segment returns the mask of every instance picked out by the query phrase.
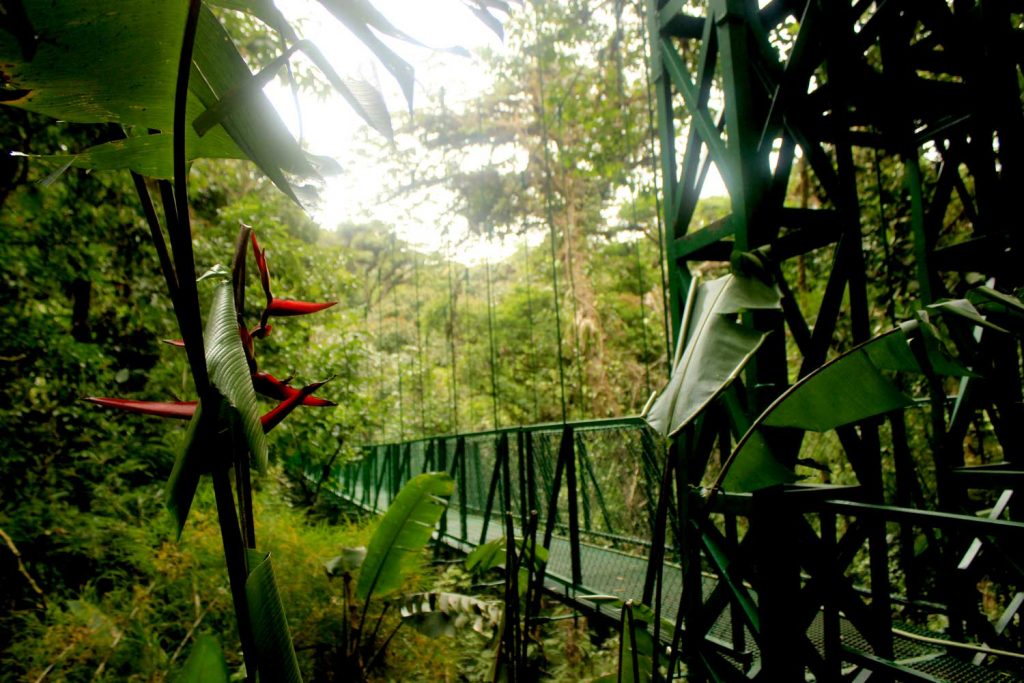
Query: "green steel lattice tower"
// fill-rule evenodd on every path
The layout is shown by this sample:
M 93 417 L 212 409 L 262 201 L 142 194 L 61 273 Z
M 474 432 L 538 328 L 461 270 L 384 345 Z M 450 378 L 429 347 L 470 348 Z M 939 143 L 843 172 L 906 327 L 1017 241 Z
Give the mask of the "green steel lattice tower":
M 731 262 L 733 269 L 753 268 L 773 279 L 782 293 L 782 312 L 747 316 L 745 324 L 772 334 L 744 375 L 741 391 L 732 392 L 719 421 L 730 426 L 735 440 L 739 430 L 793 382 L 823 364 L 830 351 L 852 346 L 894 323 L 883 285 L 901 282 L 901 314 L 945 297 L 962 296 L 966 284 L 983 280 L 1008 293 L 1022 286 L 1020 213 L 1015 204 L 1024 190 L 1024 119 L 1021 105 L 1024 3 L 1006 0 L 648 0 L 651 65 L 656 95 L 673 325 L 678 331 L 692 270 L 703 262 Z M 769 525 L 803 524 L 771 515 L 751 514 L 748 538 L 741 532 L 717 549 L 732 555 L 738 579 L 761 588 L 756 605 L 698 595 L 699 572 L 713 563 L 701 520 L 731 512 L 701 510 L 701 500 L 685 490 L 679 496 L 682 521 L 676 537 L 688 561 L 690 595 L 683 600 L 687 636 L 682 640 L 691 677 L 731 680 L 739 671 L 762 680 L 803 680 L 805 671 L 838 681 L 841 663 L 855 656 L 808 646 L 813 628 L 840 628 L 826 616 L 823 627 L 813 604 L 821 601 L 806 573 L 828 575 L 791 534 L 778 534 Z M 955 404 L 952 400 L 933 410 L 928 453 L 910 453 L 902 415 L 846 429 L 838 435 L 864 501 L 901 508 L 931 508 L 974 513 L 979 498 L 1013 490 L 1016 475 L 1007 464 L 988 468 L 986 473 L 964 470 L 964 439 L 978 418 L 990 426 L 1005 461 L 1012 461 L 1022 448 L 1020 349 L 1016 342 L 994 338 L 982 340 L 986 378 L 962 382 Z M 908 551 L 902 550 L 909 594 L 922 589 L 926 575 L 950 594 L 950 635 L 996 642 L 1004 636 L 978 617 L 970 567 L 928 574 Z M 876 658 L 894 661 L 890 623 L 894 608 L 884 590 L 843 609 Z M 695 487 L 707 479 L 716 440 L 729 452 L 729 427 L 703 426 L 718 432 L 712 439 L 686 434 L 677 449 L 687 486 Z M 867 524 L 846 545 L 869 547 L 871 583 L 889 586 L 885 523 Z M 716 168 L 729 193 L 731 213 L 697 226 L 695 212 L 710 167 Z M 740 642 L 750 635 L 752 659 L 712 649 L 702 637 L 730 610 Z M 825 265 L 826 284 L 813 310 L 796 295 L 793 280 L 807 259 Z M 792 466 L 799 452 L 800 435 L 782 435 L 773 444 L 777 457 Z M 929 502 L 915 479 L 915 468 L 925 464 L 936 471 L 937 496 Z M 792 200 L 793 188 L 813 186 L 814 202 Z M 809 529 L 808 544 L 825 544 L 833 533 Z M 943 552 L 961 557 L 962 548 L 943 535 Z M 899 536 L 907 542 L 916 533 L 910 523 L 900 525 Z

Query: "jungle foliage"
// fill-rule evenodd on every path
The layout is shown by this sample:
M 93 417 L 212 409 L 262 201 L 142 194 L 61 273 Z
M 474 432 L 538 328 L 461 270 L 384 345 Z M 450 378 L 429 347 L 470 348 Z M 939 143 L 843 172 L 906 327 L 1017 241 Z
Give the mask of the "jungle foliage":
M 200 274 L 235 254 L 239 223 L 255 226 L 261 247 L 252 243 L 257 274 L 272 264 L 275 291 L 340 302 L 328 314 L 274 322 L 275 332 L 257 340 L 259 366 L 304 386 L 332 378 L 323 391 L 333 409 L 300 410 L 274 431 L 269 457 L 329 465 L 353 457 L 358 444 L 564 418 L 637 414 L 667 379 L 671 347 L 666 320 L 641 8 L 626 3 L 532 2 L 516 10 L 504 28 L 510 50 L 486 57 L 496 84 L 476 102 L 452 103 L 439 95 L 406 126 L 394 127 L 372 86 L 339 76 L 267 1 L 195 3 L 195 61 L 187 92 L 174 99 L 188 3 L 118 2 L 116 20 L 75 23 L 90 2 L 63 2 L 59 13 L 28 1 L 3 3 L 1 131 L 8 148 L 23 154 L 0 158 L 0 292 L 5 334 L 0 344 L 0 442 L 5 446 L 0 480 L 0 676 L 6 680 L 207 680 L 210 670 L 240 672 L 245 658 L 224 570 L 225 551 L 265 583 L 247 601 L 258 605 L 262 593 L 279 592 L 294 643 L 281 645 L 286 675 L 333 681 L 345 663 L 358 660 L 368 676 L 417 671 L 486 680 L 494 674 L 494 636 L 458 631 L 454 645 L 428 644 L 416 629 L 398 629 L 404 616 L 427 631 L 444 632 L 455 620 L 449 616 L 480 608 L 464 592 L 505 602 L 506 609 L 520 594 L 474 588 L 475 577 L 460 567 L 444 573 L 378 556 L 371 568 L 322 564 L 337 553 L 387 535 L 346 523 L 322 485 L 272 468 L 252 481 L 251 503 L 239 496 L 265 550 L 273 549 L 273 591 L 265 559 L 222 547 L 215 509 L 227 512 L 224 498 L 199 485 L 180 544 L 164 514 L 164 484 L 187 442 L 186 428 L 136 415 L 109 413 L 81 401 L 86 396 L 117 396 L 145 401 L 223 403 L 190 375 L 209 365 L 217 390 L 227 396 L 249 379 L 255 362 L 236 319 L 246 318 L 265 331 L 274 298 L 258 277 L 220 275 L 215 286 L 200 283 L 189 302 L 179 295 Z M 501 262 L 470 263 L 458 259 L 459 245 L 424 254 L 381 224 L 341 224 L 320 230 L 298 203 L 309 200 L 308 182 L 335 164 L 307 152 L 286 131 L 257 87 L 283 68 L 282 56 L 302 51 L 317 68 L 308 81 L 341 93 L 376 132 L 393 137 L 393 185 L 386 192 L 411 195 L 443 187 L 451 200 L 446 220 L 517 244 L 514 256 Z M 864 206 L 871 303 L 889 326 L 914 317 L 917 282 L 898 274 L 912 260 L 912 242 L 881 227 L 908 220 L 901 161 L 866 157 L 856 160 L 875 171 Z M 615 656 L 567 621 L 518 642 L 533 659 L 533 671 L 565 679 L 613 672 Z M 374 49 L 408 96 L 413 78 L 407 65 L 378 38 L 405 35 L 364 2 L 321 3 Z M 253 418 L 271 407 L 253 394 L 211 411 L 237 438 L 205 449 L 235 450 L 232 465 L 237 488 L 249 469 L 248 449 L 261 453 L 261 432 Z M 791 407 L 848 380 L 844 366 L 877 358 L 840 332 L 830 353 L 836 364 L 793 389 Z M 788 275 L 803 310 L 816 309 L 831 262 L 824 252 L 801 258 Z M 619 676 L 629 681 L 651 665 L 630 607 L 624 617 Z M 799 470 L 827 481 L 851 481 L 849 467 L 829 456 L 831 433 L 809 438 L 805 450 L 818 470 Z M 724 387 L 722 381 L 656 412 L 664 434 Z M 196 342 L 203 318 L 229 347 L 235 379 L 222 383 L 208 346 Z M 752 298 L 773 309 L 763 291 L 696 314 L 714 322 L 723 337 Z M 153 247 L 153 220 L 171 235 L 173 226 L 191 223 L 186 241 L 171 236 L 172 279 Z M 496 0 L 468 0 L 487 28 L 501 30 L 494 13 L 508 8 Z M 821 190 L 806 176 L 790 189 L 792 202 L 814 206 Z M 738 358 L 719 360 L 725 379 L 733 377 L 759 339 L 743 339 Z M 697 223 L 708 224 L 728 211 L 728 199 L 705 199 Z M 679 348 L 680 359 L 697 353 L 697 364 L 716 340 Z M 390 608 L 370 601 L 384 584 L 397 597 Z M 971 434 L 984 451 L 992 425 L 979 423 Z M 926 445 L 929 427 L 912 423 L 910 438 Z M 165 212 L 149 215 L 138 195 L 151 196 Z M 411 175 L 412 158 L 422 147 L 432 152 Z M 762 422 L 794 421 L 783 407 Z M 728 263 L 704 263 L 706 275 L 722 273 Z M 900 389 L 920 389 L 925 379 L 900 380 Z M 904 400 L 903 393 L 885 393 L 888 409 Z M 160 341 L 185 337 L 186 352 Z M 261 409 L 239 418 L 237 402 Z M 484 152 L 491 163 L 481 166 L 465 162 Z M 930 327 L 914 333 L 925 344 Z

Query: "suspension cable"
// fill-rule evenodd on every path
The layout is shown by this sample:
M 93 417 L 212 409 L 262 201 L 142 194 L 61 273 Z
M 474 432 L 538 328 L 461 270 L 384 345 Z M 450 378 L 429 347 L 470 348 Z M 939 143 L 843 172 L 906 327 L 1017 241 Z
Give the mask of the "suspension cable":
M 644 300 L 647 289 L 641 252 L 641 245 L 642 237 L 638 237 L 634 242 L 637 268 L 641 323 L 643 360 L 645 381 L 645 398 L 651 394 L 651 385 L 648 336 L 648 328 L 646 312 L 646 306 Z M 634 202 L 634 218 L 636 213 Z
M 556 243 L 557 239 L 551 199 L 552 187 L 546 111 L 543 66 L 541 59 L 539 8 L 539 3 L 534 1 L 535 16 L 535 30 L 539 41 L 535 48 L 537 55 L 537 65 L 539 92 L 539 103 L 545 178 L 545 197 L 546 219 L 548 224 L 552 273 L 552 282 L 555 316 L 557 347 L 557 355 L 562 422 L 567 421 L 564 367 L 562 355 L 561 307 L 558 286 Z
M 488 331 L 490 350 L 490 368 L 492 395 L 493 428 L 498 430 L 499 426 L 498 410 L 499 396 L 497 377 L 497 358 L 493 319 L 494 309 L 492 295 L 491 270 L 490 270 L 489 259 L 485 257 L 484 261 L 486 278 L 487 312 Z
M 570 299 L 572 306 L 573 357 L 577 376 L 578 398 L 578 414 L 586 415 L 585 390 L 585 376 L 581 353 L 578 299 L 575 283 L 575 272 L 573 242 L 574 236 L 571 223 L 568 219 L 568 207 L 566 213 L 565 227 L 563 231 L 563 241 L 565 245 L 567 278 L 570 290 Z M 562 133 L 563 113 L 561 102 L 557 107 L 557 122 L 559 137 Z M 575 82 L 574 78 L 569 90 L 563 96 L 563 100 L 567 97 Z
M 421 301 L 419 277 L 419 253 L 413 249 L 414 286 L 415 296 L 415 326 L 418 368 L 417 373 L 419 407 L 420 437 L 426 437 L 425 414 L 425 400 L 424 379 L 423 375 L 424 371 L 421 325 Z
M 457 434 L 459 425 L 457 399 L 457 376 L 456 359 L 455 326 L 456 321 L 455 308 L 456 297 L 453 282 L 453 267 L 451 251 L 450 237 L 446 236 L 446 248 L 449 297 L 449 322 L 448 329 L 451 376 L 450 389 L 452 434 Z
M 384 371 L 383 348 L 383 323 L 382 319 L 383 299 L 382 274 L 382 264 L 379 259 L 377 266 L 377 344 L 378 388 L 378 395 L 382 403 L 384 399 Z M 387 441 L 386 425 L 382 420 L 380 427 L 380 443 Z M 381 252 L 381 260 L 383 257 L 383 249 Z
M 661 287 L 662 291 L 663 326 L 666 349 L 666 373 L 670 374 L 672 369 L 671 364 L 673 344 L 670 321 L 670 305 L 668 289 L 668 281 L 666 269 L 665 238 L 666 231 L 663 221 L 660 190 L 658 180 L 659 176 L 655 140 L 654 106 L 652 93 L 653 87 L 652 67 L 654 45 L 650 42 L 647 30 L 641 30 L 644 45 L 647 112 L 648 118 L 648 143 L 652 169 L 653 186 L 655 201 Z M 642 16 L 643 9 L 638 9 L 638 14 Z
M 397 245 L 397 235 L 393 233 L 391 249 L 392 259 L 396 264 L 395 268 L 396 278 L 392 288 L 395 336 L 397 348 L 396 357 L 397 384 L 398 396 L 399 431 L 399 441 L 405 441 L 404 426 L 404 407 L 401 345 L 397 343 L 400 338 L 399 321 L 400 320 L 398 302 L 398 277 L 396 253 Z
M 642 340 L 642 345 L 645 385 L 645 398 L 651 394 L 651 388 L 648 331 L 645 300 L 646 286 L 641 249 L 641 238 L 647 234 L 639 225 L 637 206 L 637 189 L 632 167 L 635 160 L 632 122 L 625 93 L 623 54 L 623 37 L 622 18 L 623 0 L 616 0 L 616 35 L 615 40 L 618 46 L 616 58 L 617 93 L 619 101 L 619 113 L 624 132 L 624 139 L 629 157 L 630 167 L 627 174 L 631 208 L 631 218 L 633 225 L 640 233 L 635 243 Z
M 467 391 L 468 404 L 465 413 L 465 422 L 470 429 L 477 429 L 480 423 L 476 419 L 474 408 L 473 393 L 473 383 L 470 381 Z M 464 315 L 464 319 L 468 321 L 472 321 L 470 294 L 471 291 L 470 272 L 469 266 L 465 266 L 463 271 L 464 289 L 463 288 L 465 305 Z
M 533 423 L 539 422 L 539 397 L 536 388 L 536 372 L 537 368 L 532 299 L 532 292 L 529 247 L 529 242 L 524 229 L 523 238 L 523 247 L 525 266 L 527 315 L 529 342 L 529 350 L 530 362 L 528 376 L 529 387 L 533 403 Z M 525 174 L 524 176 L 524 190 L 525 188 Z

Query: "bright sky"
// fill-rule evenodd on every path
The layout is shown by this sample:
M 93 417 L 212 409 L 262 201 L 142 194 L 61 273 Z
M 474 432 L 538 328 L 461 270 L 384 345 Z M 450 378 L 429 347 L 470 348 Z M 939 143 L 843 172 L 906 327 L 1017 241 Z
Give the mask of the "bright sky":
M 451 199 L 443 187 L 431 191 L 427 202 L 407 207 L 399 197 L 383 205 L 378 202 L 379 194 L 395 182 L 367 151 L 371 137 L 377 145 L 384 139 L 368 128 L 339 95 L 334 94 L 324 101 L 301 93 L 302 135 L 309 151 L 337 159 L 344 173 L 327 179 L 320 206 L 313 210 L 313 216 L 324 229 L 333 230 L 339 223 L 378 220 L 394 226 L 400 238 L 427 250 L 443 250 L 446 239 L 461 243 L 453 257 L 465 263 L 480 263 L 485 257 L 495 261 L 513 253 L 520 241 L 514 239 L 505 244 L 478 239 L 465 240 L 466 226 L 461 217 L 452 218 L 444 212 Z M 479 49 L 504 50 L 501 40 L 458 0 L 374 0 L 374 4 L 396 27 L 428 45 L 439 48 L 461 46 L 474 56 L 466 58 L 385 38 L 385 42 L 415 67 L 416 79 L 413 107 L 422 105 L 444 88 L 446 102 L 455 105 L 474 100 L 488 88 L 492 80 L 478 54 Z M 290 20 L 299 19 L 301 34 L 316 43 L 340 75 L 377 83 L 387 102 L 396 128 L 408 114 L 407 104 L 397 84 L 369 50 L 315 0 L 276 0 L 278 6 Z M 275 81 L 265 89 L 286 122 L 298 136 L 298 119 L 290 90 Z M 705 194 L 724 194 L 724 188 L 713 167 L 705 187 Z
M 345 171 L 340 175 L 327 178 L 321 205 L 313 210 L 313 216 L 323 228 L 330 230 L 340 223 L 366 221 L 376 219 L 395 226 L 401 238 L 429 250 L 444 247 L 443 229 L 447 226 L 456 240 L 465 230 L 464 224 L 439 225 L 448 198 L 444 189 L 439 187 L 425 206 L 403 207 L 401 197 L 383 206 L 377 203 L 378 195 L 393 182 L 366 152 L 367 143 L 381 144 L 384 138 L 368 128 L 339 95 L 332 94 L 325 102 L 306 94 L 300 101 L 303 137 L 310 152 L 334 157 Z M 398 28 L 431 47 L 463 46 L 475 56 L 466 58 L 385 38 L 385 42 L 415 68 L 416 86 L 412 105 L 419 106 L 444 87 L 446 101 L 453 104 L 473 100 L 489 86 L 491 80 L 476 53 L 481 48 L 504 50 L 501 41 L 458 0 L 433 0 L 429 2 L 411 2 L 407 0 L 375 0 L 374 4 Z M 327 11 L 314 0 L 277 0 L 278 7 L 291 19 L 300 18 L 302 35 L 316 43 L 341 75 L 377 83 L 386 100 L 396 128 L 408 117 L 408 106 L 396 82 L 370 51 Z M 266 90 L 283 118 L 297 136 L 299 123 L 290 90 L 275 81 Z M 479 261 L 485 256 L 495 259 L 514 249 L 478 240 L 465 243 L 455 256 L 464 261 Z

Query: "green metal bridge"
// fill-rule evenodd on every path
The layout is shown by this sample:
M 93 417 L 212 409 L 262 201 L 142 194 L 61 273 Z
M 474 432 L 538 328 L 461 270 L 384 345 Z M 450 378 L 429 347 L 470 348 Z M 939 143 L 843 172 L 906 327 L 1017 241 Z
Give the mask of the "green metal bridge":
M 834 428 L 830 457 L 843 460 L 857 485 L 779 484 L 745 492 L 714 488 L 722 463 L 756 418 L 787 390 L 835 355 L 896 324 L 894 280 L 910 283 L 898 292 L 912 311 L 963 294 L 977 282 L 1011 295 L 1023 286 L 1019 197 L 1024 184 L 1024 115 L 1021 104 L 1024 3 L 1013 0 L 647 0 L 648 38 L 660 149 L 663 220 L 674 336 L 688 337 L 684 317 L 695 264 L 710 262 L 770 280 L 782 298 L 779 309 L 741 313 L 739 321 L 751 334 L 768 333 L 740 377 L 670 441 L 663 441 L 639 417 L 518 427 L 368 447 L 363 458 L 328 473 L 334 492 L 370 510 L 381 511 L 406 479 L 420 471 L 448 470 L 458 484 L 438 537 L 464 551 L 503 533 L 508 514 L 521 534 L 536 513 L 538 542 L 551 549 L 545 585 L 577 608 L 617 617 L 586 596 L 609 594 L 644 602 L 675 625 L 656 635 L 671 647 L 688 681 L 963 681 L 1022 680 L 1024 532 L 1016 490 L 1023 481 L 1024 417 L 1020 336 L 973 332 L 955 336 L 956 353 L 976 372 L 956 383 L 926 378 L 927 407 L 892 410 Z M 731 213 L 705 225 L 695 223 L 697 202 L 712 164 L 731 195 Z M 814 311 L 794 294 L 793 275 L 809 256 L 831 264 Z M 805 459 L 803 430 L 789 428 L 768 434 L 770 456 L 790 471 Z M 817 201 L 793 204 L 788 192 L 795 183 L 814 185 Z
M 988 521 L 969 516 L 877 506 L 861 502 L 858 487 L 801 486 L 754 494 L 725 494 L 701 532 L 713 562 L 696 577 L 685 572 L 672 535 L 657 523 L 678 527 L 678 515 L 666 507 L 658 511 L 666 453 L 642 418 L 626 418 L 575 423 L 538 425 L 369 446 L 361 459 L 337 466 L 328 473 L 309 470 L 309 478 L 326 477 L 325 490 L 369 512 L 382 513 L 406 481 L 420 472 L 447 470 L 456 480 L 456 491 L 438 529 L 438 540 L 464 553 L 505 533 L 505 515 L 511 515 L 517 536 L 531 527 L 550 554 L 543 583 L 548 593 L 595 619 L 620 620 L 619 609 L 608 607 L 607 595 L 651 605 L 678 628 L 658 633 L 663 645 L 689 646 L 687 610 L 696 601 L 710 617 L 700 627 L 702 657 L 735 673 L 735 680 L 765 676 L 765 647 L 779 643 L 764 630 L 785 626 L 772 623 L 770 609 L 800 618 L 800 632 L 787 632 L 786 651 L 814 663 L 808 667 L 815 680 L 867 680 L 871 677 L 921 681 L 1017 681 L 1006 669 L 983 666 L 986 659 L 999 658 L 998 648 L 960 643 L 921 628 L 880 619 L 872 605 L 883 604 L 947 615 L 953 607 L 893 594 L 896 577 L 871 589 L 854 584 L 846 575 L 873 523 L 908 524 L 957 537 L 965 549 L 957 564 L 967 569 L 979 554 L 973 536 L 1016 544 L 1024 543 L 1024 524 Z M 767 546 L 771 549 L 772 563 L 758 568 L 749 582 L 731 560 Z M 792 517 L 819 519 L 823 528 L 844 528 L 843 538 L 819 536 Z M 817 558 L 801 572 L 799 557 Z M 542 523 L 530 525 L 529 511 L 536 511 Z

